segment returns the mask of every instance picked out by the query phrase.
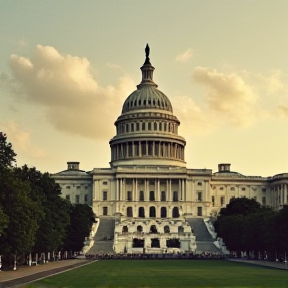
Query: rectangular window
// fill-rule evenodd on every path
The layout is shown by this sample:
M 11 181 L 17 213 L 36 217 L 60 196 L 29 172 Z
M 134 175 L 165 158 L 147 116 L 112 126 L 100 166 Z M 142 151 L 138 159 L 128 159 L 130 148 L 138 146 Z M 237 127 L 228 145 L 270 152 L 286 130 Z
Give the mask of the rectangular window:
M 154 191 L 150 191 L 149 198 L 150 201 L 155 201 L 155 196 Z
M 108 184 L 106 180 L 105 182 L 104 180 L 103 185 L 107 185 Z
M 85 194 L 84 197 L 85 204 L 86 203 L 88 202 L 88 194 Z
M 80 203 L 80 195 L 75 195 L 75 203 L 78 204 Z
M 225 196 L 221 196 L 220 199 L 221 206 L 225 205 Z
M 173 193 L 173 201 L 176 202 L 178 201 L 178 193 L 179 192 L 175 191 Z
M 202 192 L 197 192 L 197 201 L 202 201 Z
M 266 205 L 266 197 L 264 195 L 262 198 L 262 205 Z
M 66 189 L 70 189 L 70 186 L 66 186 Z
M 127 191 L 127 201 L 132 201 L 132 191 Z
M 144 201 L 144 191 L 140 191 L 139 196 L 139 201 Z
M 136 131 L 139 131 L 140 130 L 139 123 L 136 123 Z
M 166 201 L 166 193 L 167 192 L 163 191 L 161 193 L 161 201 Z
M 224 190 L 224 188 L 222 187 L 220 187 L 220 190 Z
M 70 201 L 70 195 L 68 195 L 70 194 L 66 195 L 66 200 Z
M 215 203 L 215 196 L 212 196 L 212 204 L 214 207 Z
M 108 207 L 103 207 L 103 215 L 108 215 Z
M 131 132 L 134 132 L 134 123 L 131 123 Z
M 102 200 L 105 201 L 107 200 L 107 191 L 103 191 L 103 195 Z
M 197 207 L 197 216 L 202 216 L 202 207 Z
M 198 186 L 202 186 L 202 182 L 198 182 L 197 184 Z
M 245 191 L 247 189 L 244 187 L 242 187 L 242 191 Z

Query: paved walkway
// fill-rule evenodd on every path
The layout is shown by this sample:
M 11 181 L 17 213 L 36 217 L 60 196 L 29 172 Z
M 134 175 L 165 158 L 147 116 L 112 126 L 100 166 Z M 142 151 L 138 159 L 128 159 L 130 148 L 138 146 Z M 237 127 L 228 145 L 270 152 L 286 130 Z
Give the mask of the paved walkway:
M 277 269 L 288 270 L 288 263 L 286 263 L 286 265 L 282 262 L 273 262 L 262 260 L 256 260 L 238 259 L 228 259 L 226 260 L 237 262 L 250 264 L 255 265 L 263 266 Z
M 15 271 L 11 270 L 7 271 L 0 271 L 0 288 L 13 287 L 23 287 L 23 284 L 29 282 L 34 281 L 40 278 L 44 278 L 54 274 L 92 263 L 92 260 L 80 259 L 71 259 L 65 260 L 57 261 L 30 267 L 25 265 L 20 267 Z

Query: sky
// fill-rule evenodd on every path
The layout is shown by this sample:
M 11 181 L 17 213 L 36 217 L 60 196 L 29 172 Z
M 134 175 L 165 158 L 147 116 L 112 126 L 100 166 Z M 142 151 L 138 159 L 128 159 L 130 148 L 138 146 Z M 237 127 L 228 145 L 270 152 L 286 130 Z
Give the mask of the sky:
M 141 67 L 145 59 L 145 45 L 149 42 L 151 63 L 155 67 L 154 80 L 160 90 L 167 95 L 173 105 L 173 112 L 180 121 L 179 134 L 186 139 L 185 157 L 187 168 L 198 169 L 207 168 L 217 172 L 219 163 L 231 163 L 231 170 L 247 175 L 265 177 L 288 171 L 288 1 L 210 0 L 145 1 L 125 0 L 90 0 L 10 1 L 0 0 L 0 131 L 5 132 L 16 153 L 18 167 L 26 164 L 43 172 L 55 173 L 67 169 L 66 161 L 79 161 L 81 170 L 109 167 L 110 155 L 109 141 L 116 133 L 114 123 L 121 112 L 123 103 L 141 81 Z

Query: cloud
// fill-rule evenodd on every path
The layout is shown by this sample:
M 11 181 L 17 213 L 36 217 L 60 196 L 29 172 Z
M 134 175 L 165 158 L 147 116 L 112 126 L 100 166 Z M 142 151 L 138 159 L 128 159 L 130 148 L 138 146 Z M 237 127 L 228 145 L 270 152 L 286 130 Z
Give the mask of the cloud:
M 189 49 L 184 52 L 183 53 L 176 56 L 175 61 L 177 62 L 184 63 L 188 61 L 193 55 L 193 53 L 192 49 L 189 48 Z
M 193 73 L 193 79 L 197 82 L 205 86 L 207 91 L 206 98 L 207 104 L 208 102 L 209 113 L 213 112 L 216 116 L 226 120 L 233 125 L 240 127 L 246 126 L 252 123 L 255 119 L 256 115 L 255 104 L 258 98 L 258 96 L 254 89 L 243 80 L 244 79 L 235 73 L 229 73 L 225 74 L 217 71 L 217 70 L 205 67 L 196 67 Z
M 10 121 L 6 122 L 0 122 L 0 131 L 3 131 L 7 136 L 7 141 L 13 144 L 13 149 L 17 154 L 21 153 L 22 154 L 23 152 L 29 156 L 27 157 L 38 158 L 43 158 L 47 157 L 47 153 L 44 150 L 37 147 L 31 144 L 31 133 L 24 129 L 17 123 L 13 121 Z
M 10 59 L 10 65 L 15 85 L 21 90 L 21 93 L 14 93 L 17 100 L 21 100 L 30 103 L 37 104 L 44 108 L 47 120 L 57 129 L 91 138 L 106 138 L 114 135 L 113 124 L 117 115 L 120 115 L 123 102 L 129 93 L 135 89 L 135 85 L 130 76 L 124 75 L 120 78 L 116 87 L 111 85 L 106 87 L 101 87 L 93 75 L 93 70 L 88 59 L 64 54 L 57 51 L 54 47 L 37 45 L 35 53 L 30 59 L 16 55 L 12 55 Z

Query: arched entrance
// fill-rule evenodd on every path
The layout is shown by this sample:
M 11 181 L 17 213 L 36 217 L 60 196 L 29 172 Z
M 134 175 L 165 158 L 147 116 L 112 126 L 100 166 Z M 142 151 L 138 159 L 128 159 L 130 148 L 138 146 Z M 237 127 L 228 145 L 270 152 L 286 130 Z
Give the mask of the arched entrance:
M 133 217 L 133 211 L 132 207 L 127 207 L 127 215 L 126 213 L 127 217 Z
M 152 218 L 156 217 L 156 210 L 154 206 L 151 206 L 149 209 L 149 217 Z
M 138 213 L 138 217 L 143 218 L 145 218 L 145 212 L 144 207 L 139 207 Z
M 167 216 L 167 211 L 166 207 L 161 207 L 160 214 L 161 214 L 161 218 L 166 218 Z
M 179 216 L 179 208 L 178 207 L 174 207 L 172 211 L 172 217 L 175 218 L 179 218 L 180 214 Z

